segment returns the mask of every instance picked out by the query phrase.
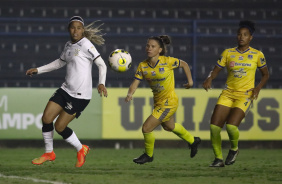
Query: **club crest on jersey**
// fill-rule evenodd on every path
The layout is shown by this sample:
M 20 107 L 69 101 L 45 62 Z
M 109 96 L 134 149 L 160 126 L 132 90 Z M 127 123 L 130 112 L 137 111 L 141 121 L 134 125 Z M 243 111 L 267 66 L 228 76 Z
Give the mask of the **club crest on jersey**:
M 253 59 L 253 55 L 248 55 L 248 59 L 252 60 Z
M 74 55 L 77 56 L 78 56 L 80 50 L 79 49 L 75 49 Z
M 154 76 L 156 75 L 156 72 L 155 71 L 151 71 L 151 75 Z
M 235 66 L 235 62 L 233 61 L 231 61 L 229 65 L 230 67 L 234 67 Z
M 239 56 L 239 59 L 237 60 L 243 60 L 245 58 L 243 56 Z
M 164 68 L 159 68 L 159 73 L 163 74 L 165 72 Z

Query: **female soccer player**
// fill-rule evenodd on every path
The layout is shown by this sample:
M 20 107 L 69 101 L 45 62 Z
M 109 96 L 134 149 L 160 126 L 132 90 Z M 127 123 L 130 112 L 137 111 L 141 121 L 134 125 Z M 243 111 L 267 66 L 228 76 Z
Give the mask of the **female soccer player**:
M 26 75 L 32 76 L 34 74 L 40 74 L 58 69 L 66 65 L 67 74 L 66 72 L 65 82 L 62 85 L 52 96 L 47 104 L 43 114 L 42 121 L 43 125 L 42 132 L 45 144 L 45 153 L 40 157 L 32 160 L 32 163 L 38 165 L 42 164 L 47 161 L 54 161 L 56 156 L 53 150 L 53 135 L 54 131 L 53 122 L 57 116 L 55 124 L 55 129 L 63 138 L 67 142 L 76 148 L 77 152 L 77 158 L 76 167 L 80 167 L 84 164 L 86 155 L 87 155 L 90 149 L 87 145 L 82 145 L 73 130 L 67 126 L 74 118 L 78 118 L 82 112 L 89 103 L 92 96 L 92 64 L 95 63 L 99 70 L 99 83 L 97 88 L 100 96 L 104 95 L 107 98 L 107 91 L 105 85 L 107 68 L 99 53 L 91 42 L 100 45 L 104 43 L 104 40 L 100 33 L 99 27 L 92 27 L 93 23 L 84 27 L 84 22 L 82 18 L 78 16 L 74 16 L 69 20 L 68 29 L 71 40 L 66 43 L 63 51 L 60 57 L 54 61 L 38 68 L 32 68 L 26 71 Z
M 225 161 L 225 165 L 230 165 L 234 163 L 239 152 L 238 148 L 239 132 L 238 127 L 243 119 L 246 115 L 252 103 L 253 99 L 257 99 L 258 96 L 261 89 L 266 83 L 269 77 L 268 70 L 264 56 L 262 52 L 251 47 L 250 48 L 250 43 L 253 38 L 253 34 L 255 30 L 254 22 L 249 21 L 240 21 L 237 33 L 237 39 L 238 45 L 237 47 L 224 50 L 216 65 L 211 72 L 203 84 L 203 88 L 207 91 L 211 88 L 212 80 L 215 79 L 219 72 L 226 66 L 228 73 L 225 89 L 222 92 L 218 100 L 211 118 L 210 133 L 213 150 L 215 155 L 215 159 L 209 167 L 224 167 L 221 145 L 221 137 L 220 132 L 226 122 L 226 128 L 229 138 L 231 144 L 231 148 Z M 258 67 L 262 75 L 260 83 L 254 88 L 255 78 L 255 72 Z
M 130 87 L 125 101 L 129 103 L 140 82 L 144 79 L 148 82 L 153 92 L 154 100 L 154 108 L 152 114 L 147 118 L 142 127 L 142 131 L 144 136 L 145 146 L 145 153 L 138 158 L 135 158 L 133 161 L 138 164 L 142 164 L 153 161 L 153 155 L 155 138 L 153 131 L 157 126 L 161 124 L 165 131 L 171 131 L 181 138 L 186 141 L 191 149 L 190 157 L 194 157 L 197 153 L 197 148 L 201 141 L 200 137 L 194 137 L 180 124 L 174 122 L 173 114 L 176 112 L 178 105 L 178 98 L 174 90 L 175 86 L 174 75 L 173 69 L 180 67 L 184 69 L 188 82 L 189 83 L 182 85 L 188 89 L 193 86 L 193 82 L 189 66 L 186 62 L 176 58 L 164 56 L 167 51 L 166 45 L 170 44 L 171 40 L 167 35 L 156 37 L 150 37 L 147 42 L 146 49 L 148 58 L 139 64 L 135 76 L 135 78 Z

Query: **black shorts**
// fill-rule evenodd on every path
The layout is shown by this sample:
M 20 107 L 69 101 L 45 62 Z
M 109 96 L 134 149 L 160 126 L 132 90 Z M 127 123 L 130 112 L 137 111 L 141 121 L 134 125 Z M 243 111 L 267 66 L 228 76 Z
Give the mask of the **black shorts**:
M 49 100 L 50 101 L 52 101 L 60 105 L 64 110 L 66 112 L 71 115 L 74 115 L 77 119 L 81 114 L 82 112 L 86 107 L 89 104 L 90 100 L 82 99 L 78 99 L 71 96 L 66 92 L 63 89 L 59 88 L 52 96 Z

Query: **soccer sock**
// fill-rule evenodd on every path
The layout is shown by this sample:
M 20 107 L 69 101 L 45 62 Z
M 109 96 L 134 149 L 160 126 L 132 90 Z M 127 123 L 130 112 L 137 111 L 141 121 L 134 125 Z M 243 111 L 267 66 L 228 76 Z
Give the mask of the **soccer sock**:
M 238 145 L 239 135 L 239 131 L 237 126 L 229 124 L 227 124 L 226 127 L 226 129 L 228 133 L 229 138 L 231 145 L 231 150 L 235 151 L 238 150 Z
M 191 135 L 181 124 L 177 123 L 175 123 L 175 128 L 171 131 L 179 137 L 186 141 L 191 145 L 194 141 L 194 136 Z
M 145 145 L 145 152 L 148 156 L 152 157 L 153 156 L 154 146 L 155 141 L 155 137 L 153 132 L 148 132 L 150 133 L 143 133 L 144 137 Z
M 70 144 L 75 148 L 76 148 L 77 152 L 80 151 L 81 147 L 82 149 L 82 145 L 78 138 L 73 130 L 68 127 L 67 127 L 60 133 L 59 133 L 64 139 L 64 140 Z
M 45 153 L 49 153 L 53 151 L 53 140 L 54 130 L 53 123 L 47 124 L 46 125 L 43 121 L 42 132 L 42 133 L 45 145 Z
M 221 145 L 221 135 L 220 133 L 222 128 L 218 126 L 211 124 L 210 127 L 210 136 L 212 144 L 214 154 L 216 158 L 223 160 L 222 150 Z

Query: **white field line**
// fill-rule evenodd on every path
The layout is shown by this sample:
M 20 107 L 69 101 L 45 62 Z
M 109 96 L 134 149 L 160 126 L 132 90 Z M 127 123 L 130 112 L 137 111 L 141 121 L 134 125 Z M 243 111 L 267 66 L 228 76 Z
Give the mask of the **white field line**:
M 19 179 L 24 180 L 28 180 L 39 183 L 40 181 L 40 183 L 44 183 L 59 184 L 67 184 L 69 183 L 58 182 L 54 181 L 44 180 L 33 178 L 28 177 L 12 176 L 7 176 L 0 173 L 0 179 L 1 177 L 4 178 Z

